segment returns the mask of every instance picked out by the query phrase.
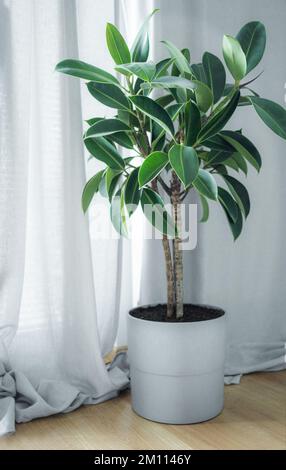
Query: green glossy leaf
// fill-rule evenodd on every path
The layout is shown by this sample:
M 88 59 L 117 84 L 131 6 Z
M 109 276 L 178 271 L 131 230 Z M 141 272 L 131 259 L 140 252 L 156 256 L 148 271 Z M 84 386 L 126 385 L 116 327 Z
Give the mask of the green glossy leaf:
M 234 88 L 234 84 L 232 84 L 226 83 L 223 94 L 223 96 L 226 96 L 232 93 Z
M 247 217 L 249 213 L 250 209 L 250 201 L 248 192 L 244 185 L 239 181 L 231 176 L 227 175 L 223 175 L 223 178 L 227 185 L 232 195 L 236 201 L 240 209 L 243 213 L 245 217 Z
M 186 58 L 182 52 L 172 43 L 169 41 L 162 41 L 162 42 L 168 49 L 172 58 L 175 60 L 176 65 L 178 68 L 181 74 L 190 74 L 190 66 Z
M 130 99 L 135 106 L 142 112 L 148 116 L 156 122 L 161 125 L 162 128 L 173 135 L 174 133 L 174 127 L 171 119 L 169 115 L 163 107 L 162 107 L 155 101 L 148 97 L 142 96 L 131 96 Z
M 230 153 L 222 150 L 210 150 L 212 151 L 208 153 L 207 160 L 206 159 L 207 166 L 214 166 L 223 163 L 229 159 L 230 157 Z
M 218 187 L 218 199 L 220 203 L 229 216 L 231 220 L 235 223 L 237 221 L 238 215 L 238 206 L 234 199 L 233 198 L 224 188 L 220 187 Z
M 240 95 L 238 90 L 233 96 L 227 105 L 209 119 L 198 135 L 198 142 L 203 142 L 203 141 L 212 137 L 220 131 L 224 127 L 231 117 L 237 107 Z
M 157 123 L 155 121 L 152 127 L 152 150 L 162 150 L 165 139 L 165 130 Z M 183 104 L 173 104 L 165 108 L 170 117 L 172 121 L 175 121 L 182 110 L 184 106 Z
M 156 64 L 156 70 L 155 77 L 157 78 L 168 75 L 168 71 L 169 67 L 173 64 L 174 60 L 174 59 L 167 58 L 162 60 Z
M 132 60 L 135 62 L 146 62 L 148 59 L 150 47 L 149 35 L 147 31 L 146 33 L 142 38 L 141 42 L 136 49 L 132 55 Z
M 237 172 L 239 172 L 239 167 L 235 160 L 231 157 L 228 158 L 228 159 L 224 161 L 224 164 L 225 166 L 230 168 Z
M 125 236 L 123 237 L 127 237 L 128 235 L 127 227 L 126 223 L 126 219 L 122 206 L 122 198 L 123 198 L 122 194 L 124 190 L 124 188 L 120 188 L 116 194 L 113 198 L 110 205 L 110 218 L 114 228 L 119 234 Z
M 134 60 L 134 62 L 146 62 L 148 59 L 150 47 L 150 44 L 149 35 L 147 31 L 144 37 L 142 35 L 142 41 L 140 46 L 135 50 L 133 55 L 132 56 L 132 60 Z
M 131 139 L 127 133 L 123 132 L 116 132 L 116 133 L 108 135 L 107 140 L 111 141 L 116 143 L 122 147 L 129 149 L 133 149 L 134 145 Z
M 82 208 L 85 214 L 95 194 L 98 192 L 100 183 L 104 174 L 104 170 L 101 170 L 92 177 L 86 184 L 83 191 L 82 196 Z
M 139 145 L 143 150 L 143 151 L 146 156 L 149 152 L 149 140 L 147 143 L 147 140 L 143 134 L 138 133 L 137 135 L 137 139 L 136 139 L 139 144 Z
M 283 107 L 276 103 L 270 100 L 257 97 L 249 97 L 250 102 L 252 103 L 257 113 L 266 125 L 275 133 L 284 139 L 286 139 L 286 111 Z
M 229 153 L 232 153 L 236 150 L 227 142 L 218 134 L 217 134 L 204 141 L 204 145 L 212 150 L 218 150 Z
M 228 173 L 228 171 L 225 165 L 221 164 L 217 165 L 216 164 L 215 169 L 217 174 L 221 175 L 221 176 L 229 174 Z
M 162 77 L 155 79 L 150 84 L 142 84 L 141 87 L 142 89 L 147 88 L 149 85 L 153 88 L 162 88 L 166 89 L 173 88 L 181 88 L 186 89 L 193 90 L 195 87 L 194 83 L 189 80 L 186 79 L 181 77 L 163 76 Z
M 200 160 L 203 160 L 201 161 L 206 162 L 209 154 L 210 152 L 204 149 L 199 149 L 201 150 L 197 150 L 197 154 Z
M 125 109 L 129 110 L 130 106 L 127 98 L 123 92 L 116 86 L 111 84 L 107 84 L 94 82 L 89 82 L 87 85 L 88 89 L 92 96 L 105 105 L 112 108 L 119 109 Z
M 137 168 L 132 171 L 127 179 L 124 192 L 125 202 L 126 207 L 129 215 L 129 217 L 134 213 L 139 203 L 141 192 L 139 188 L 138 176 L 139 168 Z
M 200 221 L 202 223 L 206 222 L 208 220 L 209 216 L 209 207 L 207 199 L 201 194 L 199 194 L 201 202 L 202 210 L 202 215 Z
M 58 63 L 55 70 L 62 73 L 74 76 L 80 78 L 88 80 L 100 82 L 107 83 L 119 84 L 118 80 L 109 73 L 99 68 L 79 60 L 73 59 L 67 59 Z
M 199 193 L 208 198 L 213 200 L 217 200 L 217 197 L 218 193 L 216 180 L 214 178 L 209 172 L 203 169 L 199 169 L 199 170 L 198 174 L 196 178 L 193 182 L 193 186 L 196 188 Z
M 182 88 L 170 88 L 170 91 L 171 93 L 174 97 L 175 101 L 179 104 L 184 104 L 188 101 L 188 97 L 187 90 L 186 90 Z
M 184 56 L 189 64 L 190 64 L 191 60 L 191 54 L 189 49 L 187 48 L 183 48 L 181 51 Z
M 123 159 L 114 146 L 103 137 L 95 138 L 89 138 L 84 140 L 85 145 L 87 149 L 90 153 L 92 155 L 97 159 L 104 162 L 108 166 L 116 170 L 121 170 L 125 168 L 125 164 Z
M 236 152 L 232 154 L 232 158 L 236 163 L 241 171 L 247 176 L 248 170 L 247 164 L 244 158 L 240 153 Z
M 259 97 L 259 94 L 256 92 L 251 88 L 245 84 L 241 84 L 240 88 L 248 90 L 251 94 L 257 97 Z M 248 84 L 255 80 L 259 77 L 260 77 L 263 72 L 262 72 L 256 76 L 252 81 L 248 82 Z
M 246 57 L 238 40 L 228 35 L 224 35 L 223 42 L 223 53 L 224 59 L 228 69 L 236 81 L 240 81 L 246 74 L 247 70 L 247 66 Z
M 245 158 L 246 158 L 251 165 L 258 171 L 260 170 L 262 162 L 261 161 L 261 157 L 258 151 L 252 142 L 248 140 L 245 136 L 237 132 L 231 131 L 222 131 L 220 134 L 223 138 L 235 148 L 237 152 L 241 154 Z
M 153 142 L 152 143 L 152 151 L 162 151 L 164 149 L 166 138 L 164 130 L 162 134 Z
M 234 241 L 238 238 L 242 231 L 243 225 L 243 220 L 241 212 L 239 208 L 238 207 L 237 219 L 234 223 L 233 221 L 226 210 L 225 211 L 226 216 L 231 230 L 233 235 Z M 225 209 L 223 205 L 222 207 Z
M 199 64 L 192 64 L 191 67 L 191 71 L 195 79 L 206 84 L 208 84 L 206 75 L 204 67 L 202 63 L 197 63 Z
M 203 65 L 208 87 L 211 89 L 215 103 L 220 99 L 223 94 L 225 86 L 226 79 L 226 75 L 224 67 L 222 63 L 219 58 L 209 52 L 205 52 L 203 56 Z
M 188 63 L 189 64 L 190 64 L 191 56 L 190 58 L 190 53 L 189 49 L 185 48 L 181 50 L 181 52 L 186 59 Z M 180 71 L 177 66 L 176 63 L 173 63 L 173 66 L 171 71 L 171 75 L 174 76 L 178 76 L 180 75 Z
M 107 23 L 106 32 L 106 39 L 108 48 L 111 56 L 116 64 L 123 64 L 131 62 L 131 57 L 129 49 L 123 37 L 119 31 L 116 26 L 110 23 Z
M 238 104 L 239 107 L 247 106 L 251 106 L 251 103 L 248 98 L 249 98 L 249 96 L 251 97 L 251 95 L 250 95 L 248 96 L 241 96 Z
M 164 207 L 164 203 L 161 197 L 156 192 L 149 188 L 143 188 L 141 196 L 141 203 L 142 209 L 148 221 L 158 230 L 162 233 L 169 236 L 170 238 L 174 238 L 176 236 L 176 232 L 175 225 L 171 217 Z
M 162 132 L 165 134 L 165 132 L 162 128 L 157 122 L 153 121 L 152 124 L 152 142 L 154 142 L 159 137 Z
M 156 99 L 156 102 L 163 107 L 165 107 L 167 106 L 174 101 L 174 97 L 170 94 L 166 95 L 164 95 Z
M 175 121 L 177 118 L 179 114 L 183 109 L 184 108 L 184 104 L 172 104 L 165 108 L 165 109 L 169 115 L 172 121 Z
M 132 56 L 132 60 L 135 62 L 144 62 L 148 59 L 150 47 L 149 35 L 147 30 L 140 36 L 139 41 L 135 46 L 134 50 L 131 49 Z
M 128 166 L 132 161 L 133 160 L 139 157 L 136 156 L 138 155 L 133 155 L 135 156 L 125 157 L 124 160 L 126 165 Z
M 247 62 L 247 73 L 249 73 L 252 69 L 256 67 L 261 60 L 263 56 L 265 50 L 266 42 L 266 33 L 265 26 L 261 22 L 257 21 L 252 21 L 243 26 L 236 37 L 240 44 L 245 54 Z
M 104 117 L 96 117 L 88 119 L 85 122 L 90 126 L 91 126 L 96 123 L 105 119 Z
M 107 192 L 105 176 L 107 169 L 105 169 L 103 174 L 104 178 L 103 176 L 102 178 L 99 185 L 99 191 L 100 195 L 104 198 L 108 198 L 108 194 Z
M 95 123 L 88 129 L 86 133 L 85 138 L 92 137 L 99 137 L 109 135 L 117 132 L 124 131 L 131 131 L 131 129 L 124 122 L 119 120 L 120 119 L 116 119 L 110 118 L 112 119 L 104 119 L 99 121 Z
M 141 91 L 141 84 L 144 83 L 144 80 L 140 79 L 142 78 L 137 77 L 137 78 L 134 85 L 134 92 L 135 94 L 139 94 Z
M 212 106 L 213 102 L 213 95 L 211 90 L 207 85 L 202 82 L 200 82 L 195 80 L 192 82 L 196 85 L 195 92 L 196 100 L 198 108 L 204 113 L 208 111 L 208 109 Z
M 118 109 L 117 118 L 126 123 L 129 127 L 134 128 L 140 128 L 140 126 L 139 122 L 137 118 L 132 112 L 131 110 L 122 109 Z
M 200 112 L 197 106 L 194 102 L 191 101 L 186 104 L 185 111 L 185 142 L 187 146 L 191 146 L 196 142 L 197 138 L 198 135 L 201 129 L 201 119 Z
M 123 172 L 119 170 L 115 170 L 111 168 L 108 168 L 105 174 L 105 183 L 107 192 L 110 202 L 112 198 L 116 189 L 117 184 Z
M 162 170 L 166 166 L 168 162 L 168 156 L 166 153 L 159 151 L 155 151 L 150 154 L 144 161 L 141 166 L 139 171 L 138 178 L 140 187 L 144 186 L 155 178 Z
M 136 63 L 124 64 L 121 65 L 115 68 L 116 70 L 120 72 L 128 75 L 132 75 L 132 74 L 138 77 L 144 81 L 149 82 L 153 79 L 154 76 L 156 71 L 156 67 L 154 63 L 148 62 L 140 62 L 142 63 L 137 62 Z
M 136 36 L 131 49 L 132 61 L 137 62 L 144 62 L 148 59 L 149 49 L 148 26 L 149 22 L 152 17 L 159 9 L 154 9 L 151 13 L 145 20 Z
M 129 217 L 127 209 L 125 205 L 125 194 L 124 196 L 125 190 L 125 183 L 121 188 L 120 203 L 121 217 L 124 229 L 125 229 L 126 233 L 128 233 L 128 228 L 127 224 Z
M 186 146 L 182 144 L 176 144 L 170 149 L 169 154 L 169 159 L 172 167 L 175 172 L 183 184 L 185 188 L 189 187 L 198 175 L 199 167 L 199 163 L 196 151 L 191 147 Z

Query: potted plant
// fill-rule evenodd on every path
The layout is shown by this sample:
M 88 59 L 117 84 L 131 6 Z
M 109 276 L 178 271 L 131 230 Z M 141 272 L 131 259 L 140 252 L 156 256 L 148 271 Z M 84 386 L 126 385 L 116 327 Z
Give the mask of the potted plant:
M 88 128 L 84 135 L 84 143 L 90 154 L 106 165 L 87 182 L 82 195 L 83 211 L 87 210 L 94 195 L 103 187 L 110 202 L 112 223 L 120 234 L 127 235 L 128 221 L 139 204 L 148 219 L 162 234 L 167 284 L 167 304 L 135 308 L 128 315 L 128 340 L 133 408 L 139 414 L 152 420 L 170 423 L 192 423 L 207 420 L 221 412 L 223 405 L 225 338 L 225 312 L 217 307 L 184 304 L 183 287 L 183 270 L 181 230 L 181 204 L 190 191 L 196 192 L 202 207 L 201 223 L 208 221 L 209 201 L 219 204 L 225 213 L 227 222 L 235 239 L 239 236 L 250 209 L 249 195 L 243 184 L 234 176 L 235 172 L 247 173 L 248 164 L 260 171 L 261 158 L 257 149 L 241 130 L 225 129 L 235 111 L 242 106 L 253 107 L 259 116 L 273 132 L 286 140 L 286 111 L 279 105 L 258 95 L 249 85 L 259 77 L 245 78 L 259 63 L 265 50 L 266 38 L 265 27 L 258 20 L 245 24 L 236 37 L 224 35 L 222 48 L 224 61 L 233 79 L 227 84 L 225 67 L 219 58 L 208 52 L 203 53 L 202 63 L 192 64 L 189 49 L 180 50 L 169 41 L 163 41 L 167 51 L 167 58 L 157 63 L 148 60 L 149 44 L 147 25 L 155 10 L 144 22 L 130 50 L 116 26 L 107 23 L 106 36 L 108 49 L 115 63 L 116 76 L 92 65 L 74 59 L 62 60 L 55 70 L 87 80 L 87 87 L 93 98 L 116 111 L 113 118 L 97 117 L 87 120 Z M 167 212 L 164 203 L 166 198 L 171 202 L 172 213 Z

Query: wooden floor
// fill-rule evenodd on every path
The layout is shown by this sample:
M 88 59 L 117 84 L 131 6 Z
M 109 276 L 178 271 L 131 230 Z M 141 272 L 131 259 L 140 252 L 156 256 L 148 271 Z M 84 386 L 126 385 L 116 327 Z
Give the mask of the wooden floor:
M 133 413 L 130 407 L 130 399 L 129 392 L 125 392 L 119 398 L 95 406 L 83 407 L 73 413 L 41 419 L 25 424 L 18 425 L 16 434 L 0 439 L 0 449 L 91 449 L 95 450 L 120 449 L 158 449 L 162 450 L 171 449 L 282 449 L 286 450 L 286 372 L 253 374 L 243 378 L 241 385 L 225 387 L 226 404 L 224 412 L 214 420 L 205 423 L 194 425 L 165 425 L 151 422 L 143 419 Z

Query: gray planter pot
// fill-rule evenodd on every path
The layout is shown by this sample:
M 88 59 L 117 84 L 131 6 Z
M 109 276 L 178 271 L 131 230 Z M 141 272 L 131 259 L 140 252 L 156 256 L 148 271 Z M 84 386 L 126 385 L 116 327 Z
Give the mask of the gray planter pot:
M 180 424 L 187 424 L 200 422 L 208 420 L 216 416 L 222 411 L 224 402 L 224 371 L 225 347 L 226 315 L 214 319 L 196 322 L 173 323 L 150 321 L 136 318 L 128 314 L 128 353 L 130 364 L 132 405 L 135 412 L 145 418 L 163 423 Z

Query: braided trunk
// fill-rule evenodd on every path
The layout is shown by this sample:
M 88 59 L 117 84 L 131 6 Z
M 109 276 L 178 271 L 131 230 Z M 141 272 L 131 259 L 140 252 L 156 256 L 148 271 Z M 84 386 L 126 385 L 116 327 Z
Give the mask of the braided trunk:
M 181 213 L 180 194 L 180 190 L 181 186 L 177 176 L 173 173 L 172 188 L 172 195 L 173 215 L 175 223 L 177 228 L 177 233 L 173 244 L 174 254 L 173 252 L 174 262 L 175 284 L 175 296 L 176 314 L 176 318 L 182 318 L 184 313 L 183 303 L 184 301 L 183 271 L 183 255 L 181 247 L 181 236 L 182 224 Z

